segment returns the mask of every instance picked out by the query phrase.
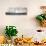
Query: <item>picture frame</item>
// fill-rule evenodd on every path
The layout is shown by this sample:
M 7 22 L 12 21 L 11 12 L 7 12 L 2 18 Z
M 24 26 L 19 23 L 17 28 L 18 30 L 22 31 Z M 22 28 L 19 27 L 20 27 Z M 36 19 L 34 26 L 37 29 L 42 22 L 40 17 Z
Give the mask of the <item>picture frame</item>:
M 7 12 L 4 14 L 9 15 L 27 15 L 27 8 L 23 8 L 20 7 L 16 8 L 8 8 Z

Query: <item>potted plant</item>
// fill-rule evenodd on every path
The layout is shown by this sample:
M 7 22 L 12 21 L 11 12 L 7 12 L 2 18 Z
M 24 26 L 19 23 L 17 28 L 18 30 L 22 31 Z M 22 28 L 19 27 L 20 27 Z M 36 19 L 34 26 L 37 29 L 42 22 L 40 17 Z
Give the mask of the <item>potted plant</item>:
M 46 14 L 43 14 L 39 15 L 35 18 L 38 20 L 39 20 L 39 21 L 41 25 L 41 26 L 46 27 Z
M 9 40 L 12 40 L 10 39 L 14 36 L 17 36 L 18 31 L 17 30 L 15 26 L 6 26 L 5 33 Z M 9 41 L 8 40 L 8 42 L 9 42 Z
M 42 6 L 39 8 L 41 8 L 43 13 L 39 15 L 36 16 L 36 19 L 39 20 L 40 24 L 42 27 L 46 27 L 46 6 Z

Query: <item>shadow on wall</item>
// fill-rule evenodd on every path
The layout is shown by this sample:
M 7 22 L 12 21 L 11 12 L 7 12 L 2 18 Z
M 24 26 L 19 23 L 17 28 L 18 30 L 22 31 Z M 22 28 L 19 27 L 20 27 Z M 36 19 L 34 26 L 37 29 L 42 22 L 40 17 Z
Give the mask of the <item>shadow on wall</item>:
M 32 26 L 33 25 L 35 27 L 39 27 L 40 26 L 39 21 L 38 22 L 34 16 L 30 18 L 30 22 Z

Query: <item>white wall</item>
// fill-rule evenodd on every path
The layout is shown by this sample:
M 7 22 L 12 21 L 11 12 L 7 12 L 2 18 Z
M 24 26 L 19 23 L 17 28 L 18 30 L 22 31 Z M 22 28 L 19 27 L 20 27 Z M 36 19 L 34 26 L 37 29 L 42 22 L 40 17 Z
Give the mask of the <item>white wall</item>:
M 4 34 L 4 29 L 6 25 L 15 25 L 17 28 L 19 32 L 18 36 L 19 35 L 20 37 L 20 34 L 24 34 L 25 36 L 28 35 L 26 36 L 31 36 L 31 34 L 36 33 L 36 29 L 41 29 L 41 27 L 39 27 L 39 26 L 35 19 L 36 15 L 41 13 L 40 8 L 40 6 L 45 5 L 46 5 L 46 0 L 0 0 L 0 33 L 3 34 Z M 27 7 L 28 11 L 26 12 L 28 12 L 27 16 L 6 16 L 5 13 L 9 7 Z M 44 29 L 44 28 L 43 27 L 43 29 Z M 45 28 L 45 30 L 46 30 L 46 29 Z

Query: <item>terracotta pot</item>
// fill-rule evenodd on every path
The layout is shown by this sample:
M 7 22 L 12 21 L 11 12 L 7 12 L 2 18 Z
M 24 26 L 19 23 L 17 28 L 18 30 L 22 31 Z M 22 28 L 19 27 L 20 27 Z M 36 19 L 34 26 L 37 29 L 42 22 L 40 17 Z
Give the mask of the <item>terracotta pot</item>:
M 46 20 L 43 20 L 41 23 L 42 28 L 43 27 L 46 27 Z

